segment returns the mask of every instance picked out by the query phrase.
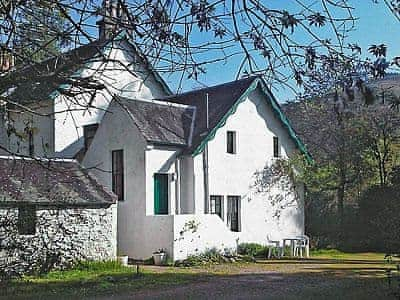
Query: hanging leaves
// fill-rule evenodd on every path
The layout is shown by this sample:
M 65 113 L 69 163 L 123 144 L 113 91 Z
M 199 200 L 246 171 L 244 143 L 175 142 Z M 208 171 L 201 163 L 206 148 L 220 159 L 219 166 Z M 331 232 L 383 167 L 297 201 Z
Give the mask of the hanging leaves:
M 307 17 L 307 18 L 309 21 L 309 25 L 312 26 L 321 27 L 325 25 L 326 21 L 326 17 L 319 13 L 315 13 Z

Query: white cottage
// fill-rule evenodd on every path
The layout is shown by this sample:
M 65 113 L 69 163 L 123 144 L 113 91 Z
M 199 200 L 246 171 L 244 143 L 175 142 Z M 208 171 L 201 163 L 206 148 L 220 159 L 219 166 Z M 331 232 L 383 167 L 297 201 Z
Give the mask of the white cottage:
M 78 159 L 103 186 L 110 188 L 118 197 L 117 208 L 117 251 L 133 258 L 146 258 L 163 247 L 174 260 L 185 258 L 189 254 L 199 253 L 209 248 L 236 249 L 237 243 L 248 242 L 266 243 L 268 238 L 275 239 L 304 233 L 303 186 L 283 179 L 265 189 L 259 179 L 260 174 L 279 159 L 286 158 L 300 151 L 307 154 L 273 96 L 260 77 L 251 77 L 209 88 L 173 95 L 165 83 L 123 31 L 107 39 L 106 28 L 101 27 L 99 40 L 66 53 L 60 58 L 47 60 L 39 64 L 15 71 L 3 77 L 2 93 L 10 100 L 7 105 L 14 108 L 0 118 L 3 123 L 0 127 L 0 152 L 40 157 Z M 18 111 L 22 104 L 25 108 L 22 113 Z
M 304 147 L 293 131 L 275 99 L 258 76 L 220 85 L 151 101 L 144 101 L 133 98 L 115 97 L 103 118 L 83 161 L 84 166 L 91 169 L 100 182 L 114 191 L 118 196 L 118 248 L 120 252 L 136 258 L 149 257 L 153 251 L 164 248 L 174 260 L 181 259 L 190 254 L 200 253 L 208 248 L 235 249 L 238 243 L 245 242 L 267 243 L 267 238 L 276 239 L 304 233 L 304 218 L 303 189 L 301 185 L 288 186 L 280 181 L 267 191 L 257 186 L 257 175 L 276 160 L 289 157 L 299 150 L 305 152 Z

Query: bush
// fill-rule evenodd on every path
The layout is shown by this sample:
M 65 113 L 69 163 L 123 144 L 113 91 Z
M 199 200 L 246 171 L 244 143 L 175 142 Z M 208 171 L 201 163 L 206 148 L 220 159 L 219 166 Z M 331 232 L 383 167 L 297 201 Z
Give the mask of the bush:
M 254 257 L 267 257 L 269 247 L 265 246 L 255 243 L 242 243 L 238 245 L 238 254 L 251 256 Z
M 204 265 L 209 264 L 217 264 L 229 262 L 233 262 L 235 260 L 230 256 L 232 255 L 226 255 L 219 251 L 215 248 L 205 250 L 203 253 L 196 255 L 189 255 L 186 259 L 178 261 L 175 262 L 175 266 L 182 266 L 187 267 Z
M 362 196 L 359 202 L 359 207 L 360 221 L 363 226 L 363 234 L 360 238 L 364 239 L 370 250 L 383 251 L 389 253 L 397 253 L 400 248 L 400 220 L 399 216 L 400 208 L 400 188 L 392 186 L 390 187 L 382 187 L 378 186 L 367 190 Z

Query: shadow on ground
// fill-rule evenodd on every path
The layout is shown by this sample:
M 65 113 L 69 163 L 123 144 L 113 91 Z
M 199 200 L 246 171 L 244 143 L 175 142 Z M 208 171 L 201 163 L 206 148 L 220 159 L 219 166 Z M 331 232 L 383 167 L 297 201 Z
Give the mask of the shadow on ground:
M 381 261 L 355 260 L 310 259 L 308 260 L 285 260 L 259 261 L 255 263 L 217 265 L 191 268 L 153 267 L 145 267 L 143 273 L 137 277 L 133 269 L 120 274 L 106 273 L 86 279 L 78 276 L 61 281 L 54 277 L 50 280 L 16 281 L 1 287 L 0 299 L 69 299 L 73 298 L 102 299 L 205 299 L 354 299 L 376 299 L 380 297 L 392 299 L 392 292 L 388 287 L 385 275 L 386 269 L 393 266 L 386 265 Z

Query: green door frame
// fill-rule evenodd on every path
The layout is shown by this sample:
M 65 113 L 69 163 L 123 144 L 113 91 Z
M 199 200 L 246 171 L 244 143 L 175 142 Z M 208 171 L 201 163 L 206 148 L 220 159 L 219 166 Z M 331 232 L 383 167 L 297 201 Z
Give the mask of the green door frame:
M 169 183 L 169 179 L 168 174 L 160 173 L 155 173 L 154 176 L 154 214 L 157 215 L 167 215 L 168 213 Z

